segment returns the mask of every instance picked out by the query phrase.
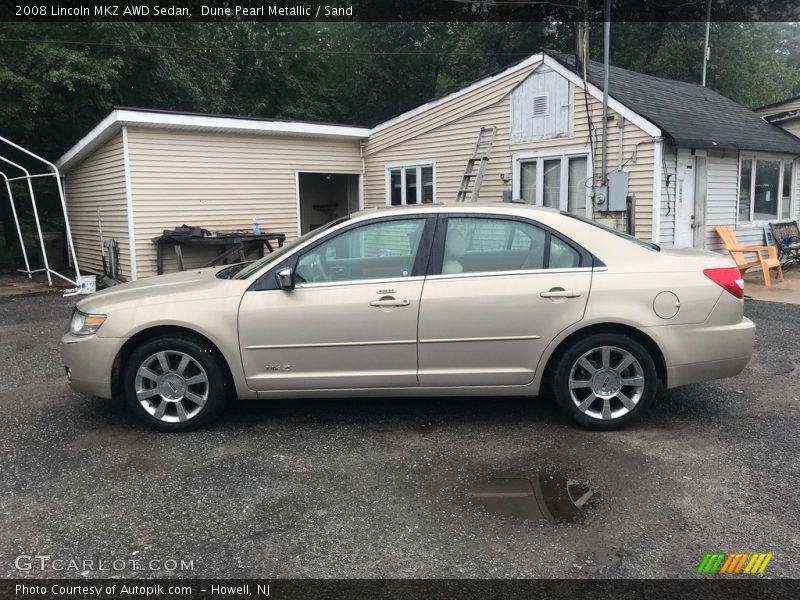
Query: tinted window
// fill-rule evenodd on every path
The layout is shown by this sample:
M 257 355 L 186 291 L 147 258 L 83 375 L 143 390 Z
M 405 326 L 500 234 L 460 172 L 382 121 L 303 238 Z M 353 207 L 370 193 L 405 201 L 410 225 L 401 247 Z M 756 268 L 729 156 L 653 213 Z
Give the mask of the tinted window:
M 416 258 L 425 224 L 425 218 L 415 219 L 386 221 L 365 225 L 339 234 L 305 253 L 299 258 L 296 269 L 296 274 L 299 283 L 343 282 L 357 280 L 407 277 L 411 275 Z
M 526 222 L 495 218 L 448 218 L 441 274 L 471 273 L 579 267 L 582 255 L 568 244 L 539 227 Z M 548 254 L 545 249 L 549 249 L 550 261 L 546 262 Z
M 575 268 L 580 266 L 580 254 L 573 248 L 557 237 L 551 235 L 550 246 L 550 250 L 548 267 L 554 269 Z

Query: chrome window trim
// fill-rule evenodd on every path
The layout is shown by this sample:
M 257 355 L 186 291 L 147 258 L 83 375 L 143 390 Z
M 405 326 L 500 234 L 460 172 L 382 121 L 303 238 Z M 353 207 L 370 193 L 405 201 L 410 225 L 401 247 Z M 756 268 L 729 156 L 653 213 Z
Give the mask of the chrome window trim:
M 375 284 L 379 284 L 414 281 L 422 281 L 426 278 L 423 276 L 410 276 L 412 277 L 364 279 L 347 281 L 326 282 L 306 283 L 296 283 L 295 290 L 308 288 L 331 287 L 350 286 L 354 285 Z

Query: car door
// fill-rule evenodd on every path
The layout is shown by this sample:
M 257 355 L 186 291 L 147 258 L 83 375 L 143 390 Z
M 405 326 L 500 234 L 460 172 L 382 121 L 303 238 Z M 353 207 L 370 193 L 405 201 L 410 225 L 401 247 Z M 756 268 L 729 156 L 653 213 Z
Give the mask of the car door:
M 249 387 L 258 391 L 277 390 L 345 389 L 417 386 L 417 323 L 420 300 L 435 222 L 435 217 L 408 216 L 366 221 L 333 233 L 284 262 L 262 278 L 261 283 L 243 296 L 239 313 L 239 336 L 242 360 Z M 287 267 L 294 269 L 295 289 L 276 289 L 275 274 Z
M 511 217 L 449 215 L 440 219 L 431 264 L 431 273 L 426 280 L 422 298 L 419 323 L 419 380 L 421 386 L 460 386 L 523 385 L 532 381 L 539 358 L 553 337 L 568 326 L 582 319 L 590 290 L 591 278 L 591 256 L 583 249 L 546 228 L 527 220 Z

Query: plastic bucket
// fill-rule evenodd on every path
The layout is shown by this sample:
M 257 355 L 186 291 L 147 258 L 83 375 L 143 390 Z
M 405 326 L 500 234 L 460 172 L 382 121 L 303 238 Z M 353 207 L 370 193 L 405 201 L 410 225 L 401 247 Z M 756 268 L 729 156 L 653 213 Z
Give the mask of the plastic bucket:
M 91 294 L 96 292 L 96 275 L 81 275 L 78 281 L 80 289 L 80 294 Z

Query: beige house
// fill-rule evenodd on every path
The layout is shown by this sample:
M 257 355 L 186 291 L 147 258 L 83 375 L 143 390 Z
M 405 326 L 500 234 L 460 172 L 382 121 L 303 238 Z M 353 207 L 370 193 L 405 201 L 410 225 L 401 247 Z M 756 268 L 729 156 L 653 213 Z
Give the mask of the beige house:
M 101 272 L 101 239 L 113 238 L 119 247 L 121 279 L 134 279 L 156 273 L 156 248 L 152 240 L 166 229 L 185 224 L 221 231 L 249 230 L 255 217 L 263 230 L 283 232 L 291 239 L 334 218 L 365 207 L 432 202 L 453 202 L 482 127 L 494 127 L 496 132 L 480 196 L 480 202 L 520 201 L 555 207 L 633 230 L 638 237 L 656 242 L 719 249 L 714 225 L 735 224 L 742 241 L 763 242 L 763 223 L 798 213 L 800 140 L 730 100 L 702 87 L 611 68 L 606 172 L 616 191 L 623 190 L 623 205 L 612 203 L 601 174 L 602 66 L 591 62 L 586 80 L 574 68 L 573 57 L 542 52 L 489 77 L 371 128 L 117 108 L 56 163 L 65 174 L 67 204 L 81 270 Z M 193 267 L 206 263 L 212 255 L 195 251 L 187 260 Z

